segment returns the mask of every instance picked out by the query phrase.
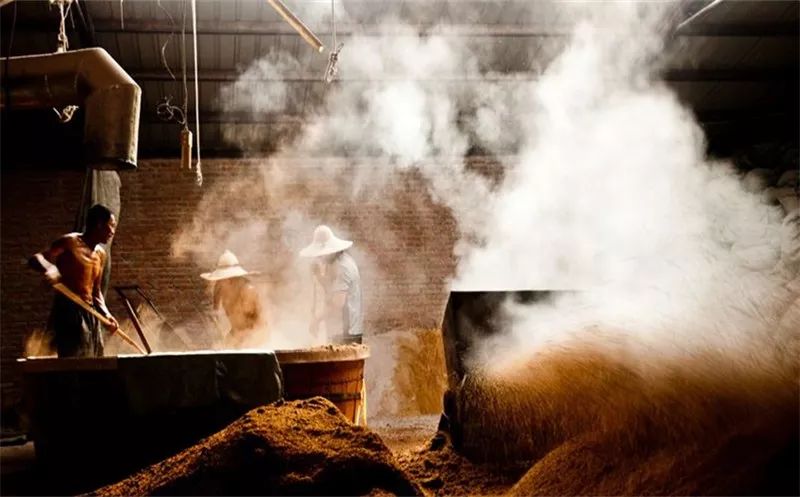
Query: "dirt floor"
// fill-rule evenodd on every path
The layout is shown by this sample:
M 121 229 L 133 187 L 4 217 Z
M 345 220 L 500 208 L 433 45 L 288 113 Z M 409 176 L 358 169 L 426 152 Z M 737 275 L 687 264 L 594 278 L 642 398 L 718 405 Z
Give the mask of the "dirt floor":
M 436 437 L 439 415 L 409 417 L 380 419 L 370 422 L 370 429 L 374 430 L 392 451 L 400 467 L 422 486 L 426 493 L 434 495 L 501 495 L 509 491 L 531 465 L 525 463 L 497 465 L 474 463 L 454 451 L 445 436 Z
M 439 414 L 435 415 L 427 415 L 370 419 L 369 428 L 377 433 L 393 453 L 397 454 L 423 448 L 435 434 L 439 420 Z

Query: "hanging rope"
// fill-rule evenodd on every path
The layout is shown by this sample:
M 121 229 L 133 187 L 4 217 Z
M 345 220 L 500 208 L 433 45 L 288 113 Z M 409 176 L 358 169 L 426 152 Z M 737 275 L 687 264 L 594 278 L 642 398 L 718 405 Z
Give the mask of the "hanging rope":
M 335 0 L 331 0 L 331 10 L 332 32 L 332 47 L 335 47 L 329 54 L 329 60 L 326 69 L 324 79 L 325 83 L 330 83 L 335 79 L 338 72 L 337 66 L 339 53 L 343 46 L 343 44 L 337 44 L 336 22 L 335 17 Z
M 186 96 L 187 92 L 186 78 L 185 49 L 185 2 L 183 2 L 183 11 L 182 44 L 180 51 L 183 71 L 183 108 L 172 104 L 173 95 L 165 95 L 162 99 L 156 106 L 156 112 L 159 118 L 168 122 L 176 122 L 182 125 L 183 129 L 187 129 L 187 100 Z M 169 74 L 173 81 L 177 81 L 176 77 L 169 66 L 166 56 L 166 48 L 174 36 L 176 28 L 176 23 L 171 15 L 162 4 L 160 0 L 158 0 L 157 4 L 169 19 L 173 29 L 161 47 L 161 60 L 163 65 Z
M 58 118 L 61 123 L 66 123 L 70 122 L 79 107 L 74 105 L 68 105 L 61 111 L 54 107 L 53 110 L 56 114 Z
M 198 59 L 197 38 L 196 0 L 191 0 L 192 10 L 193 38 L 194 73 L 195 97 L 195 111 L 196 127 L 195 132 L 197 136 L 197 146 L 196 181 L 199 187 L 203 182 L 201 166 L 200 127 L 199 109 L 200 105 L 199 94 Z
M 60 18 L 59 29 L 57 36 L 57 47 L 56 52 L 61 54 L 69 50 L 69 40 L 66 31 L 66 20 L 69 14 L 72 4 L 72 0 L 50 0 L 51 5 L 56 4 L 59 9 Z M 61 123 L 66 123 L 70 122 L 79 106 L 72 105 L 68 105 L 62 111 L 54 107 L 53 110 Z M 49 86 L 48 91 L 49 94 Z
M 55 3 L 58 5 L 60 17 L 59 31 L 57 37 L 57 53 L 62 53 L 67 51 L 69 47 L 69 41 L 66 32 L 66 20 L 73 0 L 50 0 L 51 5 Z
M 167 38 L 161 47 L 160 51 L 162 64 L 165 68 L 173 80 L 176 80 L 175 76 L 171 70 L 171 69 L 166 58 L 166 49 L 168 45 L 171 41 L 175 33 L 176 28 L 176 24 L 174 19 L 166 8 L 162 5 L 161 0 L 157 0 L 157 5 L 164 13 L 168 18 L 172 27 L 172 28 Z
M 182 47 L 181 54 L 183 89 L 183 102 L 184 124 L 184 129 L 188 129 L 188 95 L 187 72 L 186 43 L 186 5 L 187 0 L 183 0 L 181 41 Z

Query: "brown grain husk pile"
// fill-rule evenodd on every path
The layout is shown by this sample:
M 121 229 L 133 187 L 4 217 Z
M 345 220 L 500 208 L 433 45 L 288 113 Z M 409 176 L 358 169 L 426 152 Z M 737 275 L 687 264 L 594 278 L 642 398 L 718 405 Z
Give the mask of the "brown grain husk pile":
M 678 368 L 642 369 L 632 367 L 633 361 L 584 351 L 580 353 L 553 353 L 466 384 L 467 421 L 464 439 L 476 449 L 483 448 L 488 459 L 499 460 L 528 457 L 536 462 L 510 492 L 514 495 L 741 495 L 792 494 L 797 493 L 798 407 L 796 367 L 757 372 L 750 368 L 739 369 L 720 356 L 707 355 L 682 362 Z
M 370 347 L 371 357 L 366 363 L 365 368 L 370 415 L 375 418 L 404 418 L 430 414 L 439 414 L 442 410 L 442 397 L 446 388 L 446 373 L 443 344 L 441 331 L 436 328 L 412 328 L 396 330 L 366 337 L 367 343 Z
M 166 460 L 151 466 L 118 483 L 101 488 L 91 495 L 112 496 L 184 495 L 421 495 L 421 490 L 397 464 L 391 453 L 378 436 L 368 430 L 350 424 L 333 404 L 321 397 L 308 400 L 276 403 L 253 410 L 223 430 L 178 454 Z
M 798 358 L 763 369 L 730 361 L 722 355 L 706 354 L 654 369 L 628 357 L 578 349 L 541 354 L 481 375 L 472 374 L 460 395 L 464 444 L 474 454 L 471 460 L 454 451 L 445 436 L 438 436 L 422 447 L 413 443 L 414 433 L 432 433 L 432 424 L 419 423 L 420 430 L 401 430 L 395 458 L 376 434 L 349 424 L 330 402 L 320 398 L 261 407 L 205 441 L 124 481 L 99 490 L 97 495 L 205 495 L 212 494 L 401 495 L 425 493 L 440 495 L 798 495 Z
M 398 413 L 405 416 L 419 414 L 436 414 L 442 411 L 442 397 L 446 387 L 445 358 L 441 331 L 437 328 L 413 330 L 409 333 L 402 333 L 397 336 L 396 344 L 397 352 L 397 364 L 393 380 L 397 395 L 404 399 L 403 405 L 405 410 Z

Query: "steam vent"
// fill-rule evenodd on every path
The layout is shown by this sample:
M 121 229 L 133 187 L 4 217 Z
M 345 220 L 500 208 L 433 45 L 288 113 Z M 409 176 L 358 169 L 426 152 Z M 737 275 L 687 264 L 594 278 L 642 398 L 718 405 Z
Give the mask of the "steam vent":
M 791 0 L 0 0 L 0 495 L 262 495 L 365 496 L 800 495 L 800 1 Z

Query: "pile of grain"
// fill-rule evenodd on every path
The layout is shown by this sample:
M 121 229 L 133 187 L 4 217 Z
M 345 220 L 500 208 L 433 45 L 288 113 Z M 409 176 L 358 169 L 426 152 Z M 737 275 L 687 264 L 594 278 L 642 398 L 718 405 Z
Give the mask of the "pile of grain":
M 359 495 L 388 493 L 400 495 L 420 495 L 421 490 L 396 463 L 391 453 L 376 434 L 349 423 L 333 404 L 322 398 L 291 402 L 281 402 L 253 410 L 223 430 L 175 456 L 147 468 L 118 483 L 97 490 L 93 495 L 110 496 L 185 495 Z
M 444 352 L 441 331 L 435 327 L 431 329 L 416 329 L 406 333 L 402 333 L 397 336 L 396 345 L 397 363 L 394 374 L 394 384 L 398 395 L 405 400 L 400 412 L 404 416 L 419 414 L 439 414 L 442 409 L 442 397 L 446 388 L 446 376 Z
M 446 374 L 443 344 L 441 330 L 434 328 L 404 329 L 367 337 L 367 341 L 371 352 L 371 359 L 367 361 L 365 368 L 370 415 L 382 418 L 410 417 L 428 414 L 439 414 L 442 409 L 442 397 L 446 388 Z
M 691 495 L 797 493 L 798 407 L 796 379 L 776 371 L 737 371 L 719 357 L 701 357 L 683 362 L 680 368 L 648 373 L 630 367 L 628 361 L 585 352 L 581 354 L 554 353 L 516 367 L 504 374 L 467 383 L 462 402 L 471 417 L 465 420 L 465 444 L 493 460 L 529 458 L 536 462 L 512 490 L 512 495 L 567 495 L 584 494 L 621 495 Z

